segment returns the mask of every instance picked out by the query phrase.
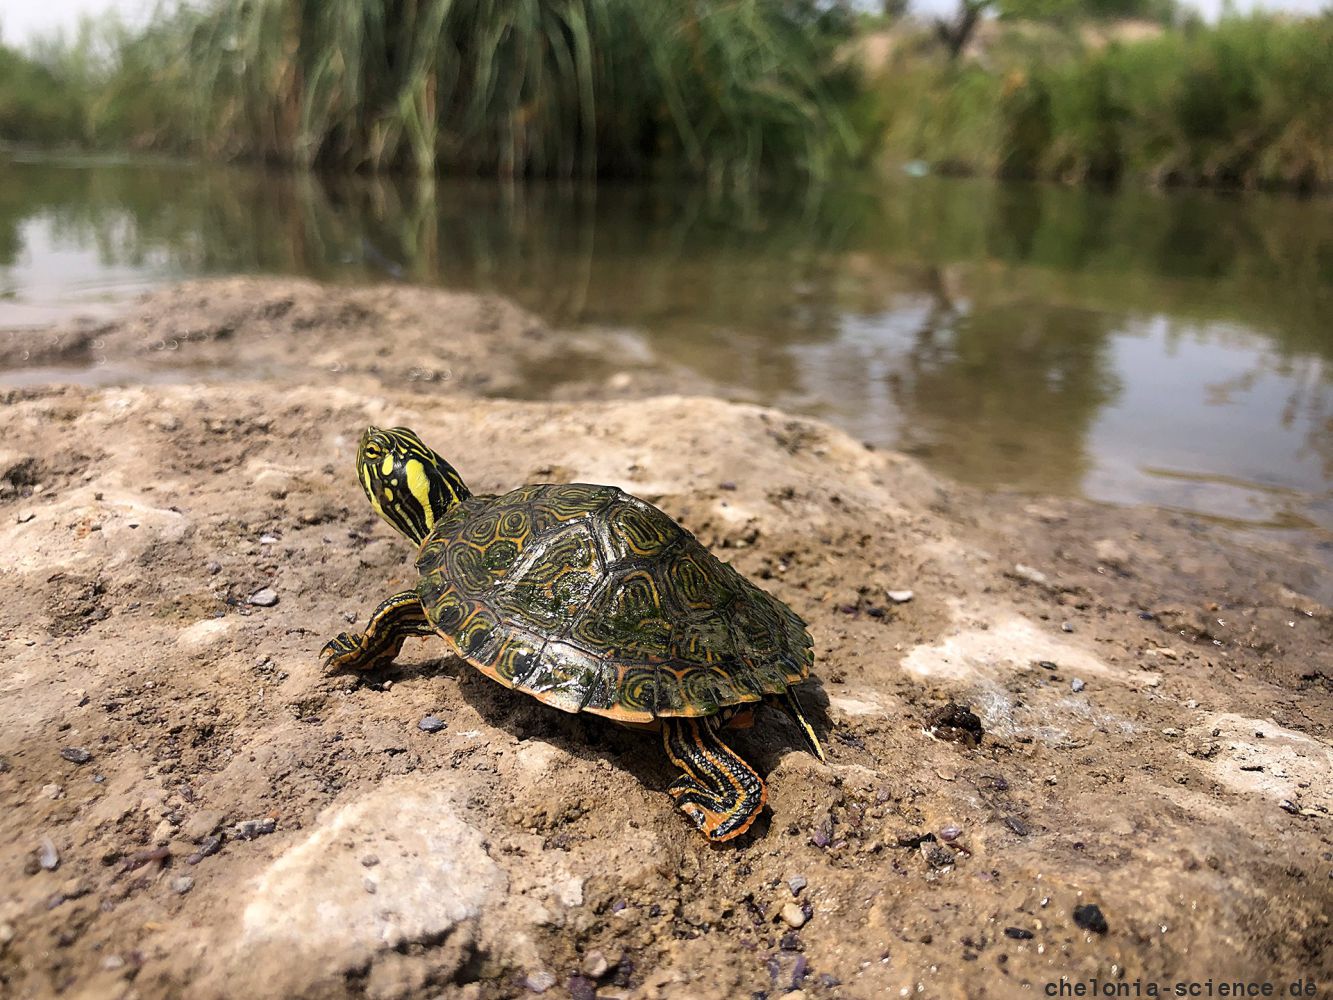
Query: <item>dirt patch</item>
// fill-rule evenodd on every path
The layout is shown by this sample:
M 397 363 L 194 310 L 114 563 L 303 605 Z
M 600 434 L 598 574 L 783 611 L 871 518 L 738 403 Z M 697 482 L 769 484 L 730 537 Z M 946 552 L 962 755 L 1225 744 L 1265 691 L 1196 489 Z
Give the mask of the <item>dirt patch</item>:
M 364 372 L 325 379 L 99 390 L 51 388 L 6 396 L 0 469 L 78 445 L 95 457 L 76 475 L 43 460 L 40 488 L 3 506 L 0 719 L 0 992 L 17 997 L 466 997 L 719 997 L 1042 996 L 1047 982 L 1331 978 L 1331 615 L 1312 595 L 1320 580 L 1300 552 L 1254 548 L 1184 518 L 1070 502 L 982 496 L 935 479 L 906 457 L 869 450 L 831 427 L 752 406 L 681 396 L 593 403 L 491 401 L 431 383 L 393 387 Z M 615 484 L 657 504 L 810 622 L 819 655 L 811 694 L 830 763 L 812 760 L 783 716 L 765 711 L 736 745 L 769 778 L 770 808 L 739 843 L 710 848 L 673 809 L 664 789 L 675 776 L 654 738 L 551 709 L 493 684 L 433 641 L 412 641 L 392 669 L 362 685 L 320 674 L 319 646 L 414 579 L 409 548 L 365 506 L 350 464 L 364 424 L 409 424 L 448 456 L 477 492 L 551 479 Z M 311 325 L 274 338 L 274 358 L 372 295 L 326 290 Z M 298 305 L 263 322 L 294 324 Z M 447 328 L 446 295 L 430 311 Z

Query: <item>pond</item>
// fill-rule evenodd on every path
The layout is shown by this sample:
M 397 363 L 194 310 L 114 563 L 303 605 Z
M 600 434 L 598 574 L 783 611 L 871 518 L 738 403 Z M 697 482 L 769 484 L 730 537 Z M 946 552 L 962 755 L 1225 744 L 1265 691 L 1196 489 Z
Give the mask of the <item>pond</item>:
M 988 488 L 1159 506 L 1333 547 L 1333 201 L 1197 193 L 1107 192 L 941 178 L 904 178 L 740 206 L 693 191 L 604 185 L 594 191 L 556 186 L 337 179 L 169 163 L 67 162 L 0 157 L 0 327 L 35 326 L 110 307 L 147 288 L 199 274 L 271 273 L 345 282 L 398 280 L 504 294 L 556 325 L 607 332 L 608 351 L 626 351 L 627 335 L 752 399 L 831 420 L 867 442 L 908 451 L 951 478 Z

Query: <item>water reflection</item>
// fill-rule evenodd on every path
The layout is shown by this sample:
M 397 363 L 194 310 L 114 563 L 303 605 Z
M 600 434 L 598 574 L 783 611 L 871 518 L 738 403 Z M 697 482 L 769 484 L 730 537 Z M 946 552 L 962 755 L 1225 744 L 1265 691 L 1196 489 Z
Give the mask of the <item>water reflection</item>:
M 1333 349 L 1333 204 L 1319 201 L 1099 192 L 928 179 L 874 191 L 857 188 L 740 210 L 680 191 L 603 187 L 598 190 L 315 178 L 173 165 L 0 162 L 0 325 L 45 321 L 59 311 L 186 275 L 239 272 L 298 274 L 339 281 L 405 280 L 506 294 L 555 324 L 633 331 L 658 352 L 752 398 L 825 416 L 872 442 L 907 448 L 953 477 L 989 486 L 1161 504 L 1259 525 L 1333 525 L 1333 421 L 1328 400 Z

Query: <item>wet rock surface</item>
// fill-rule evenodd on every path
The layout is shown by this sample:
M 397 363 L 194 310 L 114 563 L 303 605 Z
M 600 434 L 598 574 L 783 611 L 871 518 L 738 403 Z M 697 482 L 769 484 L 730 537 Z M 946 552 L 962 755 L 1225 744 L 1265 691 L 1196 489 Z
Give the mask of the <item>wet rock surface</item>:
M 999 997 L 1040 994 L 1046 983 L 1104 976 L 1331 980 L 1331 624 L 1302 553 L 1241 545 L 1177 516 L 1045 499 L 1039 521 L 1023 498 L 979 497 L 818 423 L 755 407 L 682 396 L 595 404 L 509 402 L 351 374 L 316 385 L 281 382 L 115 389 L 39 388 L 6 393 L 0 463 L 33 520 L 3 519 L 0 698 L 0 995 L 22 997 L 700 997 Z M 440 447 L 479 493 L 544 480 L 614 483 L 665 508 L 718 553 L 808 619 L 816 642 L 818 683 L 807 696 L 830 763 L 813 761 L 784 717 L 764 709 L 734 743 L 769 780 L 769 808 L 748 835 L 722 849 L 708 846 L 673 809 L 664 789 L 676 777 L 654 737 L 552 710 L 490 682 L 434 640 L 408 642 L 395 665 L 367 682 L 321 674 L 319 647 L 415 578 L 410 548 L 367 508 L 350 466 L 364 424 L 411 425 Z M 231 338 L 292 353 L 272 315 L 252 330 L 242 315 Z M 129 319 L 123 337 L 172 324 L 170 310 Z M 324 292 L 328 315 L 369 293 Z M 268 587 L 282 600 L 262 608 L 249 599 Z M 911 601 L 884 601 L 909 583 Z

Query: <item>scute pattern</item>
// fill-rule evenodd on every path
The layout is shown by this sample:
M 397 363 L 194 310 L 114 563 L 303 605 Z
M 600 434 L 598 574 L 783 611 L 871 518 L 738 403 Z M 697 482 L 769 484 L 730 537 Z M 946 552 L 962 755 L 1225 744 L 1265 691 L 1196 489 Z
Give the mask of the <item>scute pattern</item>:
M 661 716 L 701 716 L 780 692 L 809 675 L 813 643 L 800 617 L 714 556 L 662 511 L 613 487 L 573 484 L 526 486 L 500 497 L 474 496 L 451 508 L 424 542 L 416 563 L 422 574 L 419 592 L 429 620 L 472 664 L 496 680 L 568 712 L 587 711 L 630 722 L 649 722 Z

